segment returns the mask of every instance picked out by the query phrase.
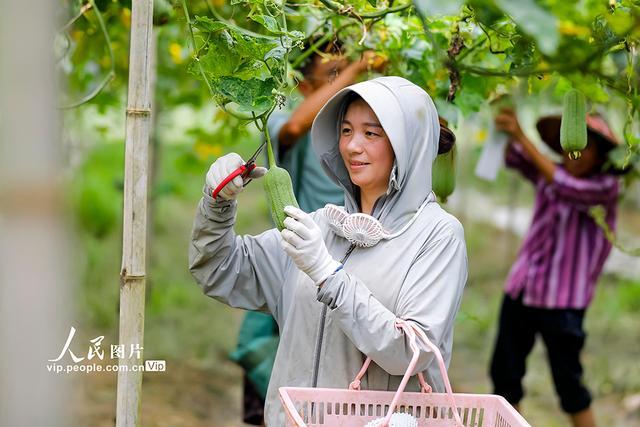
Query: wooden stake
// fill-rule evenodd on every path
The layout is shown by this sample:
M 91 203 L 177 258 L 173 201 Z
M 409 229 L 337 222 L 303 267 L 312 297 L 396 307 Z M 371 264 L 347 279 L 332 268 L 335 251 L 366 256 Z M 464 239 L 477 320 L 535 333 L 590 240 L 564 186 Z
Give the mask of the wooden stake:
M 125 177 L 123 226 L 123 253 L 121 275 L 119 344 L 124 347 L 125 355 L 119 361 L 120 369 L 118 373 L 116 427 L 140 427 L 142 372 L 133 366 L 144 365 L 143 353 L 146 262 L 147 202 L 148 170 L 148 150 L 151 119 L 151 65 L 153 0 L 133 0 L 132 7 L 128 99 L 126 116 Z

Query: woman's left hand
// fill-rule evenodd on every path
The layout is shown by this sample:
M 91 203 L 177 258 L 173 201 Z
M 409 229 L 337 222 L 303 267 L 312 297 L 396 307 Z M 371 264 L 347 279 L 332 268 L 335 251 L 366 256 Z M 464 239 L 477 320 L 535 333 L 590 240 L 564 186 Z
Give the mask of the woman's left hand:
M 524 134 L 521 128 L 516 114 L 514 110 L 507 108 L 503 108 L 498 115 L 494 118 L 496 129 L 507 133 L 517 140 L 521 140 Z
M 304 272 L 313 280 L 316 285 L 320 285 L 342 265 L 332 258 L 327 249 L 322 237 L 322 232 L 311 216 L 298 208 L 291 206 L 286 206 L 283 211 L 289 216 L 284 221 L 285 228 L 281 232 L 283 249 L 289 255 L 300 270 Z

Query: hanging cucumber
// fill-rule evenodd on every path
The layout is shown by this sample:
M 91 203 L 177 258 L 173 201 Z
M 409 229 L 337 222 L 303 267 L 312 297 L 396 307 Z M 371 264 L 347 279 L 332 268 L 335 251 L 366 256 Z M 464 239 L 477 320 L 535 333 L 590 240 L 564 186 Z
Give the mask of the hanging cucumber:
M 568 153 L 570 159 L 578 159 L 581 155 L 581 151 L 587 146 L 586 104 L 585 97 L 583 93 L 575 89 L 571 89 L 565 94 L 564 98 L 563 113 L 561 121 L 560 136 L 560 143 L 563 150 Z
M 455 188 L 455 174 L 456 152 L 456 145 L 450 151 L 436 156 L 436 158 L 433 163 L 432 172 L 432 188 L 437 197 L 442 203 L 446 203 L 447 199 L 453 192 Z
M 272 219 L 279 230 L 284 229 L 284 221 L 287 216 L 284 211 L 284 206 L 292 206 L 299 207 L 293 191 L 292 181 L 288 172 L 284 169 L 277 166 L 275 160 L 270 139 L 265 122 L 263 125 L 265 137 L 267 140 L 267 150 L 269 166 L 269 170 L 263 178 L 263 183 L 271 213 Z

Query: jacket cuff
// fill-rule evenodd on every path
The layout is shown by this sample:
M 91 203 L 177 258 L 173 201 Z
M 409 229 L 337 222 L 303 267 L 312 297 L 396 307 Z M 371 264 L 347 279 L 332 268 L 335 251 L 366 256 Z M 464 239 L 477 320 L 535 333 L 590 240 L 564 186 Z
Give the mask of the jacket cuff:
M 344 284 L 347 279 L 345 270 L 340 267 L 337 271 L 330 275 L 318 289 L 317 296 L 318 301 L 328 306 L 332 310 L 338 307 L 338 300 L 343 289 Z
M 213 220 L 224 220 L 234 216 L 237 208 L 237 202 L 235 199 L 229 200 L 219 197 L 215 199 L 211 196 L 212 191 L 211 188 L 205 185 L 203 189 L 203 197 L 200 205 L 202 214 L 208 219 Z

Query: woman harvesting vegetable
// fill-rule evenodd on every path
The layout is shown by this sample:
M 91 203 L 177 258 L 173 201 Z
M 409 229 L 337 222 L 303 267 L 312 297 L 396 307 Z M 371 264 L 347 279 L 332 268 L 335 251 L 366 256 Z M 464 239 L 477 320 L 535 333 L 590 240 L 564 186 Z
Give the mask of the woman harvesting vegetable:
M 496 394 L 502 395 L 517 408 L 524 395 L 522 380 L 526 371 L 526 360 L 539 334 L 543 339 L 560 404 L 575 427 L 591 427 L 595 425 L 591 408 L 591 395 L 583 383 L 580 356 L 586 336 L 583 326 L 585 312 L 593 297 L 596 283 L 611 249 L 611 244 L 589 213 L 589 208 L 596 205 L 603 206 L 608 226 L 615 230 L 616 207 L 619 190 L 617 175 L 623 172 L 609 167 L 608 154 L 618 143 L 602 116 L 585 114 L 585 106 L 564 111 L 563 117 L 549 116 L 538 120 L 537 128 L 543 141 L 559 154 L 565 150 L 562 163 L 556 163 L 538 151 L 522 130 L 514 111 L 506 108 L 495 117 L 496 127 L 510 135 L 510 142 L 506 152 L 506 165 L 517 170 L 536 187 L 536 196 L 532 222 L 516 260 L 507 278 L 490 373 Z M 581 136 L 584 144 L 566 146 L 563 138 Z M 571 93 L 568 101 L 575 102 L 575 94 Z
M 361 366 L 365 354 L 375 361 L 362 384 L 362 389 L 395 390 L 413 354 L 405 337 L 395 326 L 396 316 L 419 325 L 440 349 L 446 361 L 450 360 L 454 322 L 467 276 L 466 248 L 461 224 L 437 205 L 431 189 L 431 167 L 438 150 L 440 131 L 436 109 L 426 92 L 400 77 L 383 77 L 345 88 L 328 101 L 315 119 L 312 129 L 312 144 L 325 171 L 345 192 L 345 208 L 330 205 L 310 214 L 293 207 L 285 207 L 284 230 L 271 229 L 257 236 L 236 236 L 233 229 L 237 204 L 235 197 L 242 189 L 242 182 L 233 182 L 214 200 L 209 191 L 243 162 L 235 153 L 222 157 L 210 167 L 204 194 L 196 215 L 190 253 L 190 265 L 192 273 L 206 294 L 234 307 L 271 312 L 278 322 L 281 337 L 267 396 L 265 415 L 267 426 L 284 426 L 283 413 L 276 394 L 280 386 L 327 387 L 346 388 Z M 443 389 L 437 370 L 425 349 L 417 365 L 437 391 Z

